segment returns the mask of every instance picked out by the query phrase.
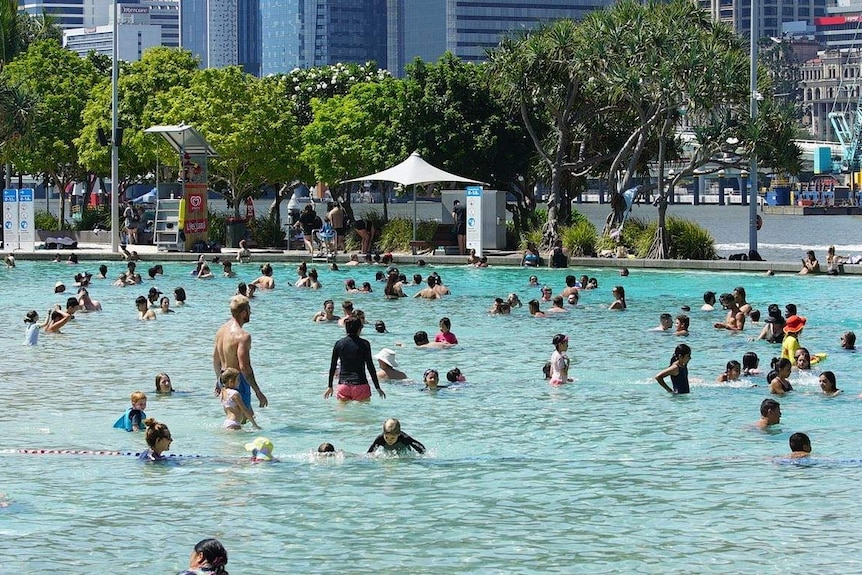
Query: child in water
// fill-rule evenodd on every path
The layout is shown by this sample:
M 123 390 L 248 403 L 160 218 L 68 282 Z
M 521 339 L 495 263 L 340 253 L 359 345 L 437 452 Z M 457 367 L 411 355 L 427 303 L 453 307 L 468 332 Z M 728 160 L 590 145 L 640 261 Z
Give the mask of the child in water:
M 147 397 L 142 391 L 135 391 L 130 395 L 131 406 L 127 410 L 125 414 L 116 421 L 113 427 L 131 432 L 143 431 L 144 427 L 144 421 L 146 418 L 145 410 L 147 405 Z
M 454 345 L 458 344 L 458 340 L 454 333 L 451 332 L 451 320 L 447 317 L 443 317 L 439 322 L 440 332 L 435 337 L 435 342 L 445 342 Z
M 146 428 L 145 438 L 148 446 L 148 449 L 138 455 L 138 459 L 144 461 L 149 462 L 162 461 L 166 459 L 162 452 L 169 450 L 172 440 L 171 433 L 166 425 L 157 421 L 153 418 L 148 418 L 143 421 Z
M 551 385 L 561 385 L 565 383 L 575 381 L 568 376 L 570 361 L 566 354 L 569 338 L 563 334 L 556 334 L 553 338 L 552 342 L 555 348 L 550 360 L 550 381 Z
M 220 377 L 221 389 L 219 395 L 226 417 L 222 428 L 233 430 L 239 430 L 245 421 L 250 421 L 255 429 L 261 429 L 255 421 L 253 412 L 246 405 L 237 389 L 239 378 L 239 371 L 234 368 L 226 368 L 221 373 Z
M 436 391 L 439 389 L 449 387 L 445 385 L 439 385 L 439 372 L 435 369 L 426 369 L 423 375 L 423 380 L 425 384 L 423 391 Z
M 383 425 L 383 433 L 377 436 L 367 451 L 367 453 L 373 453 L 382 447 L 384 451 L 389 451 L 404 452 L 412 449 L 421 454 L 426 450 L 424 445 L 401 431 L 400 423 L 398 419 L 390 418 L 385 421 Z
M 41 327 L 38 323 L 39 318 L 38 313 L 34 310 L 30 310 L 25 316 L 24 321 L 26 328 L 26 332 L 24 345 L 33 346 L 37 345 L 39 332 Z
M 669 366 L 655 376 L 656 381 L 669 393 L 678 394 L 688 394 L 690 391 L 687 366 L 691 358 L 691 350 L 689 346 L 685 344 L 681 344 L 676 346 Z M 669 376 L 671 380 L 672 388 L 667 385 L 664 380 Z

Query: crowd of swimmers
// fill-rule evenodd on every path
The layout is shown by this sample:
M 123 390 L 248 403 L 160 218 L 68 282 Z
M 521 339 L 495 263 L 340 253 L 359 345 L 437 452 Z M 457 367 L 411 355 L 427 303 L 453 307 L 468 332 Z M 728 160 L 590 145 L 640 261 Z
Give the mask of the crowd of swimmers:
M 370 401 L 373 387 L 381 399 L 387 397 L 379 382 L 414 382 L 400 367 L 394 350 L 385 347 L 373 356 L 370 343 L 360 335 L 368 320 L 349 298 L 341 302 L 341 316 L 335 313 L 335 302 L 329 298 L 311 318 L 314 323 L 335 323 L 346 332 L 333 346 L 324 399 L 334 396 L 340 401 Z M 726 293 L 705 292 L 701 310 L 707 312 L 722 308 L 725 318 L 711 323 L 714 329 L 737 332 L 746 330 L 746 323 L 758 324 L 755 339 L 781 345 L 781 351 L 771 362 L 765 385 L 770 394 L 778 398 L 794 390 L 790 379 L 793 371 L 807 372 L 826 356 L 812 353 L 799 343 L 808 320 L 789 302 L 782 313 L 778 304 L 769 304 L 762 327 L 758 327 L 762 314 L 747 301 L 745 287 L 739 286 Z M 214 389 L 225 415 L 222 428 L 235 431 L 248 424 L 259 430 L 251 400 L 253 390 L 262 408 L 268 404 L 248 365 L 239 359 L 237 338 L 249 337 L 242 326 L 250 320 L 250 301 L 258 290 L 270 291 L 276 288 L 271 264 L 261 264 L 259 278 L 238 284 L 230 305 L 231 319 L 218 331 L 214 359 L 217 381 Z M 413 297 L 435 300 L 451 294 L 438 272 L 406 278 L 388 257 L 367 256 L 366 263 L 353 256 L 346 266 L 369 265 L 386 267 L 375 273 L 375 280 L 385 286 L 376 290 L 371 282 L 343 281 L 345 295 L 378 294 L 387 299 L 407 298 L 406 290 L 413 290 Z M 102 304 L 90 297 L 88 289 L 94 275 L 87 272 L 74 274 L 73 295 L 49 309 L 42 320 L 35 309 L 25 314 L 26 344 L 37 345 L 39 332 L 56 333 L 74 319 L 76 313 L 101 312 Z M 114 426 L 130 432 L 143 432 L 147 448 L 139 454 L 141 460 L 153 462 L 165 460 L 173 438 L 166 424 L 146 415 L 147 397 L 143 391 L 132 392 L 128 407 Z M 568 275 L 559 293 L 532 274 L 528 279 L 528 286 L 540 294 L 527 302 L 528 315 L 540 318 L 579 306 L 581 292 L 600 288 L 595 277 Z M 653 377 L 662 389 L 675 395 L 691 393 L 688 369 L 693 354 L 689 344 L 677 344 L 668 364 Z M 173 301 L 154 286 L 133 299 L 140 321 L 152 321 L 186 303 L 186 290 L 180 285 L 173 290 Z M 426 452 L 425 446 L 402 431 L 398 419 L 386 419 L 382 432 L 373 441 L 367 451 Z M 569 337 L 559 332 L 550 338 L 553 350 L 543 372 L 553 386 L 575 382 L 568 355 Z M 461 344 L 448 317 L 441 317 L 433 341 L 425 330 L 416 331 L 413 343 L 418 348 L 447 348 Z M 761 376 L 758 355 L 747 351 L 740 360 L 730 360 L 716 381 L 733 382 Z M 462 384 L 467 380 L 458 367 L 446 371 L 444 384 L 436 368 L 423 369 L 420 384 L 423 391 L 433 392 Z M 686 338 L 691 330 L 690 307 L 679 314 L 661 313 L 658 325 L 650 329 Z M 233 261 L 201 257 L 189 275 L 197 281 L 214 278 L 210 264 L 222 266 L 221 277 L 234 278 Z M 132 253 L 113 283 L 118 289 L 142 285 L 137 255 Z M 762 402 L 757 427 L 763 429 L 780 423 L 781 411 L 777 400 L 768 397 Z M 524 306 L 517 292 L 495 299 L 488 313 L 507 315 Z M 296 288 L 321 289 L 317 270 L 302 262 L 297 268 Z M 207 544 L 192 553 L 193 564 L 225 567 L 227 552 L 212 555 Z M 254 460 L 272 461 L 272 444 L 265 437 L 246 445 Z M 791 458 L 806 457 L 811 451 L 811 442 L 805 434 L 797 433 L 790 436 Z M 841 394 L 834 371 L 817 373 L 822 393 L 830 397 Z M 607 309 L 622 312 L 628 308 L 624 285 L 614 285 Z M 156 394 L 177 393 L 168 375 L 160 372 L 155 379 Z M 856 335 L 850 331 L 841 334 L 841 348 L 854 350 Z M 146 275 L 152 281 L 165 274 L 162 264 L 148 267 Z M 326 441 L 317 450 L 323 456 L 340 452 Z M 61 297 L 69 293 L 64 282 L 56 282 L 53 293 Z M 249 263 L 250 255 L 244 245 L 236 257 L 239 263 Z M 471 253 L 467 264 L 484 267 L 488 262 Z M 376 332 L 387 333 L 385 323 L 380 319 L 373 324 Z M 108 279 L 108 266 L 101 264 L 97 279 Z M 6 267 L 16 267 L 14 256 L 6 256 Z M 72 253 L 66 262 L 75 265 L 78 259 Z M 627 268 L 619 276 L 628 277 Z

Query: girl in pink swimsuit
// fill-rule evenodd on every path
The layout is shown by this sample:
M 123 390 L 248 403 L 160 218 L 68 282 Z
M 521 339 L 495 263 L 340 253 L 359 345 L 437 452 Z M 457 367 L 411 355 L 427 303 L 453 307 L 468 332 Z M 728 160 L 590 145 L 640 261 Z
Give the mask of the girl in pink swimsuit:
M 248 408 L 237 389 L 239 382 L 239 371 L 233 368 L 227 368 L 221 372 L 220 380 L 221 384 L 220 399 L 225 412 L 226 418 L 223 424 L 224 429 L 239 430 L 246 421 L 250 421 L 255 429 L 261 429 L 255 421 L 253 412 Z

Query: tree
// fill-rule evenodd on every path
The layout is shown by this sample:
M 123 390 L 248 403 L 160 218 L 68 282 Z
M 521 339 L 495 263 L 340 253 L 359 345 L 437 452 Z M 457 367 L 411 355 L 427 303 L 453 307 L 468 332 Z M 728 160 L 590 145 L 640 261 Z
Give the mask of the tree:
M 540 161 L 549 173 L 552 209 L 543 232 L 542 247 L 547 249 L 555 244 L 558 238 L 558 220 L 567 221 L 570 213 L 570 202 L 563 198 L 563 180 L 566 175 L 582 175 L 606 158 L 601 152 L 591 151 L 590 127 L 593 120 L 603 112 L 603 105 L 595 88 L 595 79 L 586 74 L 580 54 L 587 49 L 578 30 L 578 24 L 570 20 L 560 20 L 552 24 L 526 34 L 520 39 L 504 38 L 497 49 L 489 54 L 488 70 L 493 88 L 502 100 L 519 113 Z
M 14 161 L 21 169 L 33 174 L 44 173 L 59 190 L 61 199 L 60 216 L 61 230 L 64 224 L 66 189 L 71 182 L 82 179 L 85 171 L 80 165 L 73 141 L 80 133 L 83 127 L 82 114 L 88 96 L 92 88 L 99 80 L 92 63 L 62 48 L 56 40 L 45 40 L 32 45 L 4 68 L 0 80 L 17 85 L 33 94 L 38 100 L 29 136 L 10 148 L 10 152 Z
M 119 151 L 119 167 L 122 180 L 118 184 L 118 193 L 122 196 L 129 185 L 142 180 L 155 170 L 158 150 L 162 149 L 165 154 L 169 153 L 161 139 L 143 131 L 157 122 L 156 102 L 159 96 L 174 88 L 187 88 L 198 67 L 198 61 L 189 51 L 164 47 L 157 47 L 146 50 L 139 61 L 122 64 L 118 79 L 119 125 L 124 128 L 123 141 Z M 111 148 L 99 143 L 98 134 L 100 128 L 104 134 L 110 135 L 112 122 L 111 115 L 111 78 L 104 78 L 94 88 L 83 112 L 84 125 L 80 135 L 75 141 L 81 163 L 90 172 L 101 174 L 110 174 Z M 179 169 L 177 157 L 172 157 L 167 165 L 174 166 Z
M 406 67 L 405 114 L 411 120 L 403 123 L 404 149 L 409 152 L 417 149 L 426 160 L 451 172 L 485 181 L 496 189 L 513 191 L 519 199 L 519 205 L 525 206 L 524 199 L 533 195 L 525 191 L 523 182 L 528 179 L 533 149 L 531 141 L 517 114 L 491 91 L 487 66 L 465 62 L 447 52 L 435 63 L 429 64 L 417 59 Z
M 403 81 L 387 77 L 379 81 L 357 84 L 352 87 L 347 95 L 312 100 L 314 120 L 303 128 L 304 148 L 299 158 L 311 169 L 316 180 L 334 184 L 361 174 L 377 171 L 402 160 L 406 154 L 400 134 L 404 128 L 403 110 L 405 97 Z M 344 208 L 352 214 L 352 209 L 348 200 Z M 384 201 L 384 220 L 388 217 L 387 206 Z M 349 198 L 345 190 L 344 197 Z
M 152 115 L 159 123 L 176 124 L 183 122 L 199 130 L 219 155 L 209 161 L 209 175 L 215 190 L 222 194 L 235 214 L 239 216 L 239 206 L 249 197 L 253 197 L 264 185 L 291 181 L 297 175 L 300 136 L 291 104 L 283 95 L 283 87 L 277 77 L 260 79 L 245 73 L 237 66 L 218 69 L 207 69 L 196 72 L 187 88 L 177 87 L 158 97 L 158 110 Z

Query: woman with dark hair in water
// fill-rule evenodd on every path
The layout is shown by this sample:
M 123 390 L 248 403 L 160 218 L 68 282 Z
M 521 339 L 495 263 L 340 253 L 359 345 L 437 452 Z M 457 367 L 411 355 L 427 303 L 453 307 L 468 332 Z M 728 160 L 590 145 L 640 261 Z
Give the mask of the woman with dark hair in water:
M 201 541 L 196 544 L 191 554 L 189 562 L 189 569 L 180 572 L 179 575 L 201 575 L 205 574 L 224 575 L 229 575 L 225 567 L 228 562 L 228 557 L 227 552 L 221 542 L 213 538 L 209 538 Z

